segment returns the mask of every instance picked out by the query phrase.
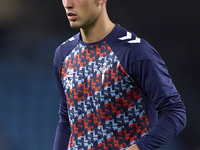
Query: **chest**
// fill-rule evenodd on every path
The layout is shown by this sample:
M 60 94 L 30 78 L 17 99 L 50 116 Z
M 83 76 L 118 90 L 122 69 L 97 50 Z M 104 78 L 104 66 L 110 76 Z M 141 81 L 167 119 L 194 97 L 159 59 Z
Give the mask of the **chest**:
M 68 105 L 68 107 L 75 105 L 80 105 L 80 103 L 90 103 L 96 103 L 100 104 L 102 100 L 103 101 L 108 101 L 108 104 L 112 99 L 117 99 L 117 97 L 121 97 L 124 93 L 126 93 L 132 89 L 134 85 L 134 81 L 132 79 L 124 70 L 120 62 L 120 61 L 112 50 L 105 42 L 100 45 L 92 46 L 84 46 L 80 44 L 75 47 L 71 52 L 65 59 L 63 63 L 60 75 L 62 82 Z

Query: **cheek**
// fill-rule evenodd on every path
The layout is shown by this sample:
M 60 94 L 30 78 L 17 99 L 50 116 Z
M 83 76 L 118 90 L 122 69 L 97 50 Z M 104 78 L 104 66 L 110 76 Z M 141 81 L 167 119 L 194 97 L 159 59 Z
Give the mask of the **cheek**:
M 92 8 L 90 8 L 86 9 L 86 13 L 87 15 L 95 18 L 99 13 L 99 9 L 94 7 Z
M 88 4 L 88 3 L 84 5 L 80 5 L 82 6 L 78 5 L 81 7 L 79 7 L 80 9 L 79 13 L 82 19 L 83 17 L 84 19 L 85 20 L 91 19 L 92 21 L 94 19 L 98 16 L 99 12 L 99 8 L 95 5 L 97 4 L 91 3 Z
M 86 14 L 91 15 L 89 14 L 94 14 L 98 11 L 98 7 L 96 3 L 92 0 L 91 2 L 86 4 L 85 7 L 81 7 L 83 8 L 84 8 L 84 9 L 86 13 Z

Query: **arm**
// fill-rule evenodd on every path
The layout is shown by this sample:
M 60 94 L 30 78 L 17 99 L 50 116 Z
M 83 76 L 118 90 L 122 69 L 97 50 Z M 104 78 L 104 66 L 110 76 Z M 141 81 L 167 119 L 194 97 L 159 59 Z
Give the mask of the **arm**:
M 131 66 L 135 72 L 133 75 L 135 80 L 148 98 L 153 106 L 158 112 L 161 116 L 157 123 L 152 127 L 151 131 L 135 143 L 139 148 L 140 150 L 144 150 L 160 148 L 161 146 L 170 141 L 185 127 L 186 121 L 186 117 L 185 108 L 183 102 L 181 101 L 180 96 L 173 83 L 168 73 L 166 66 L 161 58 L 157 58 L 153 60 L 152 59 L 144 60 L 139 61 L 132 64 Z
M 53 150 L 67 150 L 68 145 L 70 136 L 71 133 L 69 120 L 68 115 L 66 100 L 66 98 L 62 84 L 62 83 L 59 77 L 59 71 L 61 69 L 57 66 L 60 66 L 56 58 L 57 55 L 55 55 L 54 61 L 54 65 L 55 73 L 57 81 L 59 91 L 61 98 L 61 100 L 59 108 L 59 121 L 57 127 L 55 139 L 54 144 Z
M 61 101 L 60 106 L 59 112 L 60 118 L 60 119 L 58 123 L 57 128 L 54 144 L 54 146 L 53 150 L 67 150 L 69 140 L 70 136 L 71 133 L 70 128 L 69 120 L 67 115 L 68 115 L 65 108 L 65 103 L 64 105 Z

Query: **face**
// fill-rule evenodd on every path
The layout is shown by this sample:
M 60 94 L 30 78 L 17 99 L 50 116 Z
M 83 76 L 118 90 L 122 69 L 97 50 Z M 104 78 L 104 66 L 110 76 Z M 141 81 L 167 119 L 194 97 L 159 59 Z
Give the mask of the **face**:
M 74 28 L 83 28 L 81 29 L 87 28 L 95 23 L 98 18 L 98 17 L 100 13 L 100 8 L 98 2 L 98 0 L 62 0 L 64 8 L 65 8 L 68 19 L 71 27 Z

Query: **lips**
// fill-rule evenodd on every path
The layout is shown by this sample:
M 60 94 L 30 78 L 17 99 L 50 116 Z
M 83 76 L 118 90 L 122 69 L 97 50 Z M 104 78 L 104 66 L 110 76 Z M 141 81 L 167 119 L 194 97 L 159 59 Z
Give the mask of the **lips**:
M 70 13 L 67 13 L 68 20 L 70 21 L 74 21 L 77 17 L 77 15 L 73 13 L 69 12 Z

